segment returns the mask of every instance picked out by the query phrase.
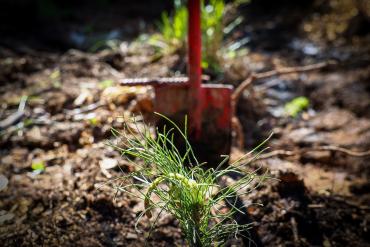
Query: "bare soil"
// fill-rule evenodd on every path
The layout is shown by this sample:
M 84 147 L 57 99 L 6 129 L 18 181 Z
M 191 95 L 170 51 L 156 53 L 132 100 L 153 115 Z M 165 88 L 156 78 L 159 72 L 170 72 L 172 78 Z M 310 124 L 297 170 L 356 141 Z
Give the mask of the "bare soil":
M 138 224 L 139 232 L 135 230 L 136 218 L 143 209 L 142 201 L 121 192 L 115 196 L 112 189 L 99 189 L 99 184 L 136 169 L 106 143 L 112 137 L 111 128 L 122 129 L 126 117 L 140 112 L 148 117 L 153 109 L 153 90 L 149 87 L 118 87 L 116 83 L 120 78 L 144 76 L 171 76 L 177 68 L 184 73 L 184 58 L 177 54 L 153 61 L 150 47 L 128 48 L 137 33 L 151 30 L 151 23 L 167 5 L 153 9 L 150 15 L 139 18 L 145 27 L 140 27 L 132 17 L 119 15 L 116 4 L 102 16 L 98 15 L 93 20 L 97 23 L 111 14 L 103 26 L 97 25 L 96 32 L 120 26 L 126 40 L 115 50 L 106 49 L 91 53 L 83 47 L 71 48 L 69 41 L 60 45 L 47 39 L 24 32 L 25 39 L 11 32 L 4 23 L 0 31 L 8 33 L 0 43 L 0 117 L 1 121 L 0 152 L 0 173 L 9 180 L 8 188 L 0 192 L 0 237 L 3 246 L 143 246 L 147 243 L 152 246 L 181 246 L 186 245 L 176 220 L 167 215 L 161 217 L 151 235 L 147 237 L 150 227 L 149 220 L 144 217 Z M 279 150 L 275 155 L 267 155 L 251 165 L 250 169 L 262 167 L 270 170 L 272 177 L 280 179 L 270 181 L 243 199 L 260 241 L 265 246 L 370 246 L 370 168 L 370 157 L 365 155 L 356 156 L 336 149 L 323 150 L 324 146 L 339 147 L 356 152 L 370 151 L 370 33 L 360 35 L 351 33 L 338 34 L 342 42 L 328 41 L 323 37 L 310 38 L 313 33 L 304 33 L 295 21 L 300 15 L 293 15 L 288 23 L 284 22 L 284 8 L 271 11 L 253 1 L 250 10 L 242 10 L 249 22 L 240 28 L 239 36 L 252 34 L 249 54 L 233 62 L 225 73 L 214 80 L 238 85 L 246 76 L 245 70 L 264 71 L 277 67 L 294 66 L 332 59 L 338 61 L 337 65 L 311 73 L 289 75 L 256 82 L 243 95 L 238 106 L 238 116 L 242 124 L 245 138 L 243 148 L 232 147 L 233 160 L 260 142 L 273 131 L 276 135 L 269 141 L 270 151 Z M 282 114 L 285 102 L 297 96 L 307 96 L 310 101 L 310 108 L 295 119 Z M 29 96 L 22 117 L 11 124 L 2 121 L 15 114 L 23 95 Z M 286 4 L 299 13 L 311 12 L 299 20 L 308 22 L 317 10 L 304 9 Z M 83 20 L 56 22 L 69 29 L 81 28 Z M 46 167 L 42 173 L 33 172 L 31 165 L 41 161 Z M 53 30 L 58 37 L 68 40 L 70 32 L 64 30 Z M 138 15 L 143 8 L 140 1 L 131 8 Z M 96 12 L 95 7 L 82 12 L 81 19 Z M 262 7 L 267 11 L 265 16 L 258 19 L 258 9 Z M 49 33 L 48 29 L 40 28 L 39 32 Z M 274 27 L 269 20 L 276 20 Z

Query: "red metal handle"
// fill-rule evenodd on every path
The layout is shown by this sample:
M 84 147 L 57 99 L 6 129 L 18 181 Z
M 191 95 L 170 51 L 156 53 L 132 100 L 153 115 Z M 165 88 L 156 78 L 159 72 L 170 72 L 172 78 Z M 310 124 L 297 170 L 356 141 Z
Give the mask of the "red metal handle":
M 190 127 L 192 134 L 196 139 L 200 139 L 202 116 L 202 107 L 201 74 L 202 74 L 201 67 L 201 54 L 202 50 L 201 45 L 201 0 L 188 0 L 188 69 L 189 77 L 190 101 L 191 105 L 189 114 L 190 120 Z
M 201 19 L 200 0 L 188 0 L 188 8 L 189 12 L 188 19 L 188 68 L 190 86 L 196 90 L 196 88 L 200 88 L 201 84 L 201 48 Z

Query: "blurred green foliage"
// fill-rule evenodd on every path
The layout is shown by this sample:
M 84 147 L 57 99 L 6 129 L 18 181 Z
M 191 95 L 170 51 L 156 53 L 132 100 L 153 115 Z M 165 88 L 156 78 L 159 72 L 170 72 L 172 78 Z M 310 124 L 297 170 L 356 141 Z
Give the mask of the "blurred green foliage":
M 40 172 L 45 170 L 45 165 L 43 161 L 36 161 L 32 163 L 31 167 L 33 171 L 37 171 Z
M 109 79 L 105 80 L 99 82 L 99 87 L 100 89 L 104 89 L 110 87 L 114 85 L 114 81 Z
M 294 98 L 294 99 L 285 104 L 285 110 L 286 114 L 292 117 L 295 117 L 304 110 L 307 109 L 310 103 L 308 98 L 302 96 L 300 97 Z
M 224 26 L 223 19 L 225 11 L 225 4 L 223 0 L 210 0 L 209 4 L 206 5 L 202 4 L 202 19 L 201 19 L 203 35 L 203 43 L 202 66 L 204 68 L 208 68 L 212 69 L 216 71 L 220 70 L 221 56 L 220 51 L 221 51 L 224 35 Z
M 187 23 L 188 13 L 186 5 L 182 4 L 180 0 L 176 0 L 175 3 L 175 7 L 173 15 L 171 15 L 167 12 L 162 13 L 160 22 L 157 24 L 159 28 L 159 33 L 154 34 L 148 38 L 148 43 L 156 48 L 156 50 L 159 54 L 164 55 L 170 54 L 184 47 L 184 43 L 186 39 L 187 29 Z
M 226 10 L 226 4 L 224 0 L 210 0 L 206 3 L 202 0 L 201 11 L 201 15 L 202 41 L 203 45 L 202 56 L 202 67 L 207 69 L 208 68 L 214 71 L 219 72 L 221 69 L 222 60 L 226 57 L 232 58 L 236 56 L 237 51 L 242 45 L 239 41 L 225 47 L 224 42 L 225 36 L 231 33 L 242 21 L 242 17 L 239 17 L 226 25 L 225 24 L 224 18 Z M 186 1 L 176 0 L 174 11 L 172 15 L 166 12 L 162 12 L 161 20 L 158 25 L 159 29 L 159 33 L 154 34 L 147 39 L 147 42 L 154 47 L 160 56 L 171 54 L 180 50 L 184 51 L 187 33 L 188 11 L 185 2 Z M 248 2 L 248 0 L 238 0 L 233 2 L 234 7 Z

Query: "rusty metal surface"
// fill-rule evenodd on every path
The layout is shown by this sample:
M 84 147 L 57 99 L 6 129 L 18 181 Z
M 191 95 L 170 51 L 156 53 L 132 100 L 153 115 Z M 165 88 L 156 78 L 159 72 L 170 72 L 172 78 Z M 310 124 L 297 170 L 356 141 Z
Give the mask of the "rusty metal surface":
M 210 116 L 206 112 L 211 111 L 218 116 L 215 119 L 216 122 L 214 123 L 218 128 L 223 129 L 231 129 L 231 120 L 232 116 L 231 99 L 232 91 L 233 87 L 228 85 L 210 85 L 204 84 L 206 85 L 202 85 L 202 95 L 201 106 L 202 118 L 206 118 Z M 204 122 L 204 119 L 201 121 Z
M 189 102 L 191 99 L 189 95 L 189 91 L 187 87 L 171 87 L 167 86 L 165 87 L 155 87 L 155 92 L 154 111 L 158 112 L 167 116 L 173 115 L 179 112 L 189 112 Z
M 217 113 L 217 118 L 213 118 L 217 121 L 213 123 L 219 128 L 229 128 L 232 116 L 231 103 L 231 96 L 233 88 L 231 85 L 217 84 L 203 84 L 201 86 L 199 103 L 198 107 L 200 112 L 199 121 L 202 123 L 210 116 L 204 113 L 208 111 L 208 108 Z M 154 110 L 166 115 L 173 115 L 179 112 L 191 112 L 192 104 L 194 100 L 191 93 L 187 87 L 171 87 L 167 86 L 165 87 L 155 87 L 155 95 Z

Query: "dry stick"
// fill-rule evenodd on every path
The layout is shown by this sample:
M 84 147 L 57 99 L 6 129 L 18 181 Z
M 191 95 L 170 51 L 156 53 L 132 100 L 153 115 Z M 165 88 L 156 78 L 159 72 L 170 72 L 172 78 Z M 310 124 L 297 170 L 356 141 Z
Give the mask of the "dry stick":
M 259 155 L 256 159 L 260 160 L 263 159 L 267 159 L 272 157 L 281 155 L 286 156 L 293 156 L 297 154 L 298 153 L 291 151 L 279 150 L 275 150 L 264 154 Z
M 369 156 L 370 156 L 370 150 L 365 151 L 361 152 L 354 151 L 340 147 L 334 146 L 321 146 L 323 147 L 319 147 L 318 150 L 323 150 L 336 151 L 344 153 L 350 156 L 360 157 Z
M 19 104 L 17 112 L 14 113 L 10 115 L 5 119 L 0 121 L 0 130 L 6 129 L 11 126 L 18 122 L 24 117 L 25 113 L 25 108 L 28 97 L 29 96 L 22 96 Z
M 235 106 L 240 97 L 242 93 L 254 80 L 263 79 L 275 76 L 294 73 L 306 72 L 323 68 L 332 63 L 329 62 L 323 62 L 319 63 L 310 65 L 297 67 L 283 68 L 278 69 L 266 72 L 258 73 L 251 73 L 248 78 L 241 83 L 232 94 L 232 101 L 234 105 Z
M 257 158 L 258 160 L 271 158 L 272 157 L 280 155 L 286 156 L 290 156 L 299 155 L 303 153 L 314 151 L 333 151 L 340 152 L 346 154 L 350 156 L 359 157 L 363 157 L 370 156 L 370 150 L 361 152 L 354 151 L 340 147 L 330 145 L 328 146 L 323 146 L 315 148 L 306 148 L 296 152 L 292 151 L 279 150 L 275 150 L 271 152 L 264 154 L 262 154 L 258 157 Z
M 241 123 L 238 118 L 233 115 L 231 121 L 232 126 L 232 130 L 234 130 L 233 137 L 232 137 L 234 141 L 236 142 L 232 144 L 242 149 L 242 148 L 244 145 L 244 138 L 243 129 Z
M 294 246 L 298 247 L 299 246 L 300 246 L 299 242 L 300 243 L 298 234 L 297 223 L 294 217 L 291 217 L 290 221 L 292 228 L 293 237 L 294 241 Z
M 236 88 L 231 97 L 232 111 L 232 120 L 234 129 L 237 133 L 238 140 L 236 142 L 241 149 L 243 145 L 243 134 L 240 130 L 241 123 L 240 122 L 236 115 L 236 106 L 238 102 L 240 97 L 245 89 L 247 89 L 254 81 L 259 79 L 263 79 L 275 76 L 287 74 L 303 72 L 306 72 L 323 68 L 332 63 L 333 62 L 323 62 L 319 63 L 305 66 L 285 68 L 282 68 L 266 72 L 258 73 L 252 73 Z

